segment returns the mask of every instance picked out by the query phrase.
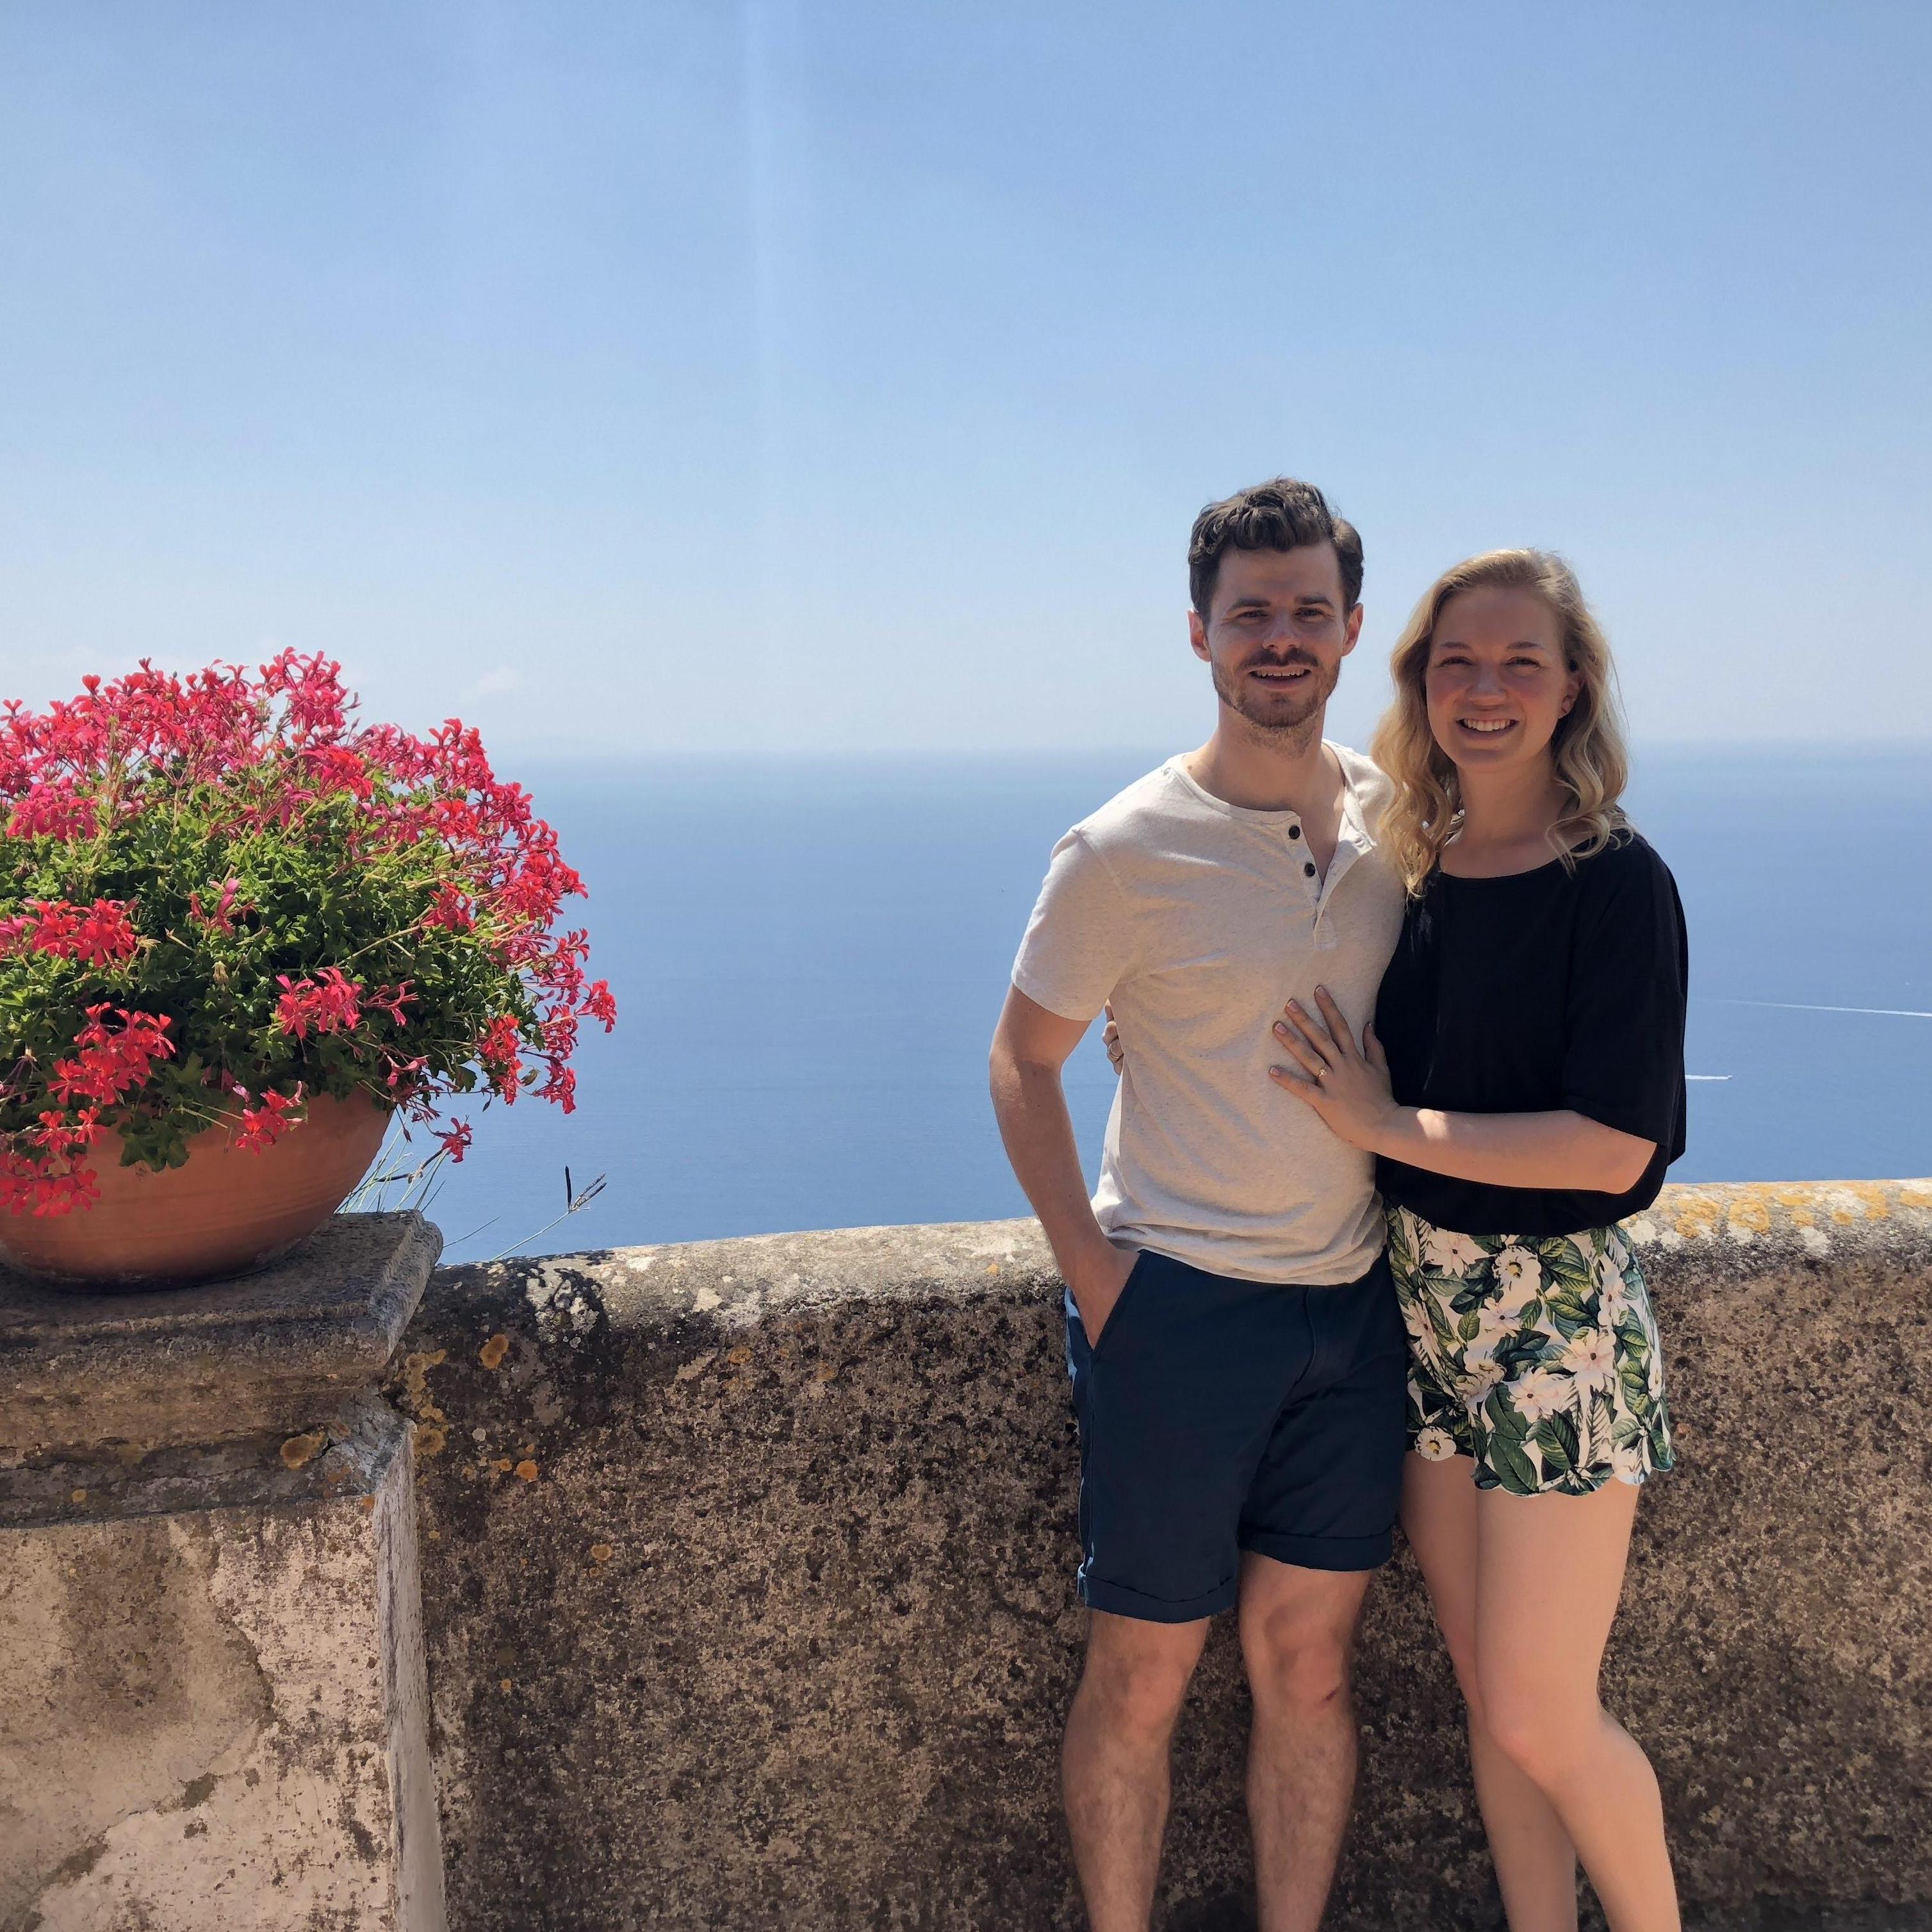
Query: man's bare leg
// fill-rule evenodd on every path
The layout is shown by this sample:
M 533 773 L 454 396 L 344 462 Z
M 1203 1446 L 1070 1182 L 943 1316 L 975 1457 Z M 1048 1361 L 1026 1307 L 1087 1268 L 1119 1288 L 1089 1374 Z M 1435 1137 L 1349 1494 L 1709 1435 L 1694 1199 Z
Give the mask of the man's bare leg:
M 1075 1861 L 1093 1932 L 1145 1932 L 1150 1922 L 1169 1797 L 1169 1747 L 1176 1720 L 1208 1632 L 1207 1620 L 1169 1625 L 1095 1611 L 1091 1614 L 1084 1669 L 1067 1719 L 1063 1751 L 1063 1792 Z
M 1254 1843 L 1260 1932 L 1314 1932 L 1322 1920 L 1352 1804 L 1359 1750 L 1349 1682 L 1349 1654 L 1372 1572 L 1330 1572 L 1292 1567 L 1249 1552 L 1244 1555 L 1240 1594 L 1240 1634 L 1254 1704 L 1248 1775 L 1248 1800 Z

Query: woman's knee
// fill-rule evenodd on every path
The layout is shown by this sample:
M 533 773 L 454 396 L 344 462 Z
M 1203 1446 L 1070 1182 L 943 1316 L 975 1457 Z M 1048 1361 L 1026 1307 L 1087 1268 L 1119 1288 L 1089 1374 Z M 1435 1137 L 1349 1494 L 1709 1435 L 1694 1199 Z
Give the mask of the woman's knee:
M 1546 1790 L 1562 1785 L 1586 1762 L 1594 1749 L 1602 1712 L 1593 1694 L 1585 1698 L 1552 1693 L 1549 1687 L 1514 1681 L 1506 1674 L 1478 1678 L 1468 1700 L 1472 1721 L 1532 1780 Z

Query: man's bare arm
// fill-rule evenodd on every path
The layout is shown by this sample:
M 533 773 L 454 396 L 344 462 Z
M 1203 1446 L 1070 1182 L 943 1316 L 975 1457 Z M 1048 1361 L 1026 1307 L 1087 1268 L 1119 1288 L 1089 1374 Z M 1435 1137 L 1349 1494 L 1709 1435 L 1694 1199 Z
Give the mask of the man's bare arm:
M 1061 1080 L 1061 1069 L 1087 1030 L 1088 1023 L 1067 1020 L 1010 988 L 992 1044 L 988 1072 L 994 1107 L 1011 1165 L 1046 1234 L 1090 1339 L 1096 1340 L 1133 1264 L 1133 1255 L 1110 1244 L 1093 1215 Z

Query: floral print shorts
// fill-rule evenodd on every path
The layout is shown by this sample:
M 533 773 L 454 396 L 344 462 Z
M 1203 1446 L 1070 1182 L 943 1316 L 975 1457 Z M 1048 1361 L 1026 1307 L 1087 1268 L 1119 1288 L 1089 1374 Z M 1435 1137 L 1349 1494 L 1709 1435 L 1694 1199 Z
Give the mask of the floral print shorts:
M 1472 1457 L 1478 1486 L 1520 1495 L 1592 1492 L 1612 1477 L 1635 1485 L 1674 1463 L 1658 1330 L 1642 1275 L 1623 1233 L 1614 1226 L 1552 1238 L 1465 1235 L 1437 1228 L 1401 1208 L 1388 1208 L 1388 1257 L 1409 1340 L 1408 1446 L 1428 1460 Z

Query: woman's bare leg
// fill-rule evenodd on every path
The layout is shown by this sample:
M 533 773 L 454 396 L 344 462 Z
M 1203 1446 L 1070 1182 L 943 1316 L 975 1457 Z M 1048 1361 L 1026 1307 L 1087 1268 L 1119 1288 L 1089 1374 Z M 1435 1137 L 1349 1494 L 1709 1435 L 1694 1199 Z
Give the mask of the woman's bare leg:
M 1494 1490 L 1478 1492 L 1475 1672 L 1484 1722 L 1494 1742 L 1541 1790 L 1568 1830 L 1614 1932 L 1680 1932 L 1679 1917 L 1656 1777 L 1641 1748 L 1602 1707 L 1598 1694 L 1600 1662 L 1620 1594 L 1638 1490 L 1614 1480 L 1592 1495 L 1519 1496 Z
M 1478 1514 L 1473 1463 L 1466 1456 L 1432 1462 L 1413 1453 L 1406 1458 L 1402 1514 L 1403 1531 L 1420 1568 L 1467 1706 L 1470 1748 L 1478 1802 L 1511 1932 L 1575 1932 L 1578 1924 L 1576 1852 L 1563 1823 L 1540 1790 L 1496 1744 L 1486 1729 L 1476 1669 Z

